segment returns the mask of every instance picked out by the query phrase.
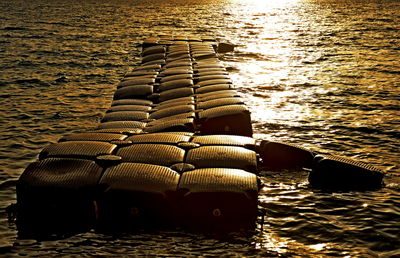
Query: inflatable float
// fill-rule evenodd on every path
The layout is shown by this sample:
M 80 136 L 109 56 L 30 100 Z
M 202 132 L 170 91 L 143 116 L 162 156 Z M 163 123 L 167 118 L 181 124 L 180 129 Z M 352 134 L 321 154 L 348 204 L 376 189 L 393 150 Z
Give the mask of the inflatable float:
M 381 187 L 383 172 L 374 167 L 347 159 L 331 156 L 322 156 L 296 145 L 253 139 L 250 113 L 233 87 L 227 72 L 218 59 L 215 51 L 218 47 L 216 41 L 210 38 L 158 36 L 145 39 L 142 48 L 142 63 L 127 74 L 116 87 L 113 102 L 96 129 L 66 136 L 43 149 L 37 162 L 30 164 L 19 178 L 17 185 L 17 225 L 20 232 L 73 231 L 93 228 L 103 231 L 125 231 L 139 228 L 171 225 L 206 230 L 246 230 L 255 228 L 258 212 L 258 195 L 261 185 L 257 173 L 264 168 L 276 170 L 310 168 L 309 182 L 312 187 L 326 189 L 371 189 Z

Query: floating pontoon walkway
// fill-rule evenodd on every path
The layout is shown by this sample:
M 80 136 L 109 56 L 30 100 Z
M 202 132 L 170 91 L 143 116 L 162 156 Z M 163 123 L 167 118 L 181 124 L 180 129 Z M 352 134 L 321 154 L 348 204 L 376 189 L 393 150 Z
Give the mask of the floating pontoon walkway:
M 65 229 L 73 227 L 113 230 L 127 230 L 150 225 L 173 225 L 209 229 L 254 229 L 257 213 L 258 195 L 260 184 L 257 174 L 261 167 L 276 169 L 287 169 L 307 167 L 315 167 L 310 179 L 317 187 L 333 180 L 343 180 L 340 176 L 323 175 L 321 171 L 334 170 L 338 167 L 342 170 L 354 170 L 368 177 L 361 176 L 362 180 L 374 182 L 373 186 L 381 185 L 382 173 L 374 168 L 331 157 L 315 157 L 314 153 L 300 147 L 276 142 L 253 140 L 250 113 L 233 87 L 227 72 L 215 54 L 216 42 L 210 38 L 164 37 L 152 37 L 143 42 L 142 63 L 127 74 L 117 86 L 112 104 L 96 129 L 63 137 L 57 143 L 49 145 L 40 153 L 38 161 L 30 165 L 20 177 L 17 187 L 18 224 L 21 230 Z

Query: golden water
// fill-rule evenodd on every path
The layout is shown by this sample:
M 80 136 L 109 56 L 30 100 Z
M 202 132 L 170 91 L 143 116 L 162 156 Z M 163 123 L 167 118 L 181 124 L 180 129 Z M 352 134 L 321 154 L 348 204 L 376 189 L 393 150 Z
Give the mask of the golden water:
M 135 0 L 117 1 L 96 0 L 88 1 L 21 1 L 1 0 L 0 5 L 0 128 L 0 180 L 9 182 L 17 179 L 27 165 L 34 161 L 42 148 L 66 134 L 94 127 L 110 104 L 116 84 L 126 72 L 139 62 L 139 42 L 151 34 L 166 34 L 212 36 L 223 42 L 237 44 L 235 51 L 221 56 L 222 61 L 229 71 L 235 85 L 251 110 L 255 137 L 294 143 L 322 152 L 350 157 L 373 164 L 387 171 L 386 187 L 376 192 L 325 193 L 308 189 L 306 172 L 291 173 L 263 171 L 262 178 L 265 185 L 260 194 L 261 205 L 267 209 L 264 230 L 248 238 L 235 237 L 228 240 L 177 231 L 128 235 L 116 237 L 106 236 L 90 232 L 63 239 L 44 241 L 16 239 L 15 225 L 7 223 L 4 208 L 15 200 L 15 189 L 12 184 L 3 184 L 0 189 L 0 251 L 7 255 L 51 256 L 56 255 L 151 255 L 186 256 L 213 255 L 254 256 L 304 256 L 327 255 L 350 256 L 399 255 L 400 243 L 399 131 L 400 77 L 400 2 L 395 0 L 380 1 L 308 0 L 262 0 L 144 1 Z

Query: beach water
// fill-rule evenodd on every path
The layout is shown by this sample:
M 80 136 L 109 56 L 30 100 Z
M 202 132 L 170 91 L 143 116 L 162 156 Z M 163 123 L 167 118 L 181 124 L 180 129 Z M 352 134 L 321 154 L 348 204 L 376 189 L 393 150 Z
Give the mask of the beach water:
M 400 63 L 400 2 L 396 0 L 319 0 L 273 0 L 269 1 L 243 0 L 162 0 L 143 1 L 135 0 L 89 0 L 85 1 L 1 0 L 0 8 L 0 255 L 31 256 L 157 255 L 164 256 L 340 256 L 400 256 Z M 260 194 L 260 203 L 267 211 L 263 228 L 250 236 L 210 236 L 182 231 L 150 232 L 113 236 L 87 232 L 61 239 L 41 240 L 18 238 L 15 224 L 8 223 L 5 208 L 15 201 L 15 182 L 28 164 L 36 160 L 41 149 L 65 135 L 94 128 L 110 104 L 116 85 L 123 75 L 140 62 L 139 45 L 144 38 L 159 34 L 211 36 L 221 41 L 236 44 L 235 51 L 221 55 L 221 61 L 227 68 L 235 86 L 251 111 L 255 138 L 295 143 L 315 151 L 348 157 L 375 165 L 386 172 L 385 187 L 376 191 L 331 193 L 310 189 L 306 171 L 262 171 L 261 175 L 264 186 Z

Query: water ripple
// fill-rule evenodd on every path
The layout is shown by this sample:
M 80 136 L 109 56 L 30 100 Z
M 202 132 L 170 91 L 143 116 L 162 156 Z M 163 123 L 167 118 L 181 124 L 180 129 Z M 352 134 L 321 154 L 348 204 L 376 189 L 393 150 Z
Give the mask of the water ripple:
M 107 256 L 111 255 L 120 256 L 289 256 L 399 256 L 400 209 L 399 118 L 399 35 L 400 25 L 399 2 L 394 0 L 372 1 L 317 0 L 257 1 L 246 0 L 224 1 L 207 0 L 171 1 L 150 0 L 110 1 L 19 1 L 4 0 L 0 2 L 2 24 L 0 28 L 0 105 L 1 109 L 0 160 L 0 253 L 5 255 L 36 256 Z M 235 52 L 220 56 L 252 114 L 255 137 L 296 143 L 320 152 L 348 156 L 376 165 L 387 171 L 386 187 L 376 192 L 330 193 L 312 190 L 307 183 L 308 171 L 262 171 L 263 188 L 260 195 L 260 203 L 267 211 L 263 230 L 250 237 L 236 236 L 230 238 L 207 236 L 179 231 L 110 236 L 89 232 L 67 237 L 45 241 L 17 238 L 15 224 L 8 224 L 4 208 L 15 201 L 15 181 L 29 163 L 33 162 L 42 148 L 69 133 L 93 128 L 111 102 L 115 85 L 124 73 L 138 63 L 138 45 L 146 36 L 159 33 L 185 35 L 211 36 L 236 45 Z

